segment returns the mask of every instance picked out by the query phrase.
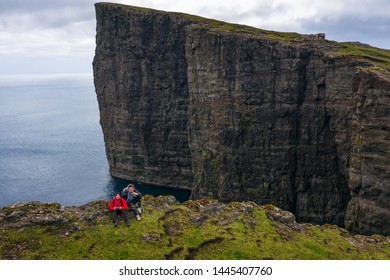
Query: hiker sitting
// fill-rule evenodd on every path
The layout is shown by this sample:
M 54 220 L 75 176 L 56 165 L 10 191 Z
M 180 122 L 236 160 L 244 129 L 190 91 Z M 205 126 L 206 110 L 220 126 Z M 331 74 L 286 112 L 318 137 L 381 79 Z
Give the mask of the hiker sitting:
M 140 220 L 140 213 L 142 213 L 141 201 L 142 197 L 141 193 L 136 189 L 135 188 L 133 184 L 129 184 L 126 188 L 123 189 L 122 193 L 122 197 L 126 198 L 126 202 L 129 208 L 134 214 L 137 220 Z M 137 205 L 138 207 L 135 206 Z
M 110 200 L 109 206 L 109 210 L 113 211 L 113 218 L 114 226 L 117 227 L 118 223 L 118 215 L 121 215 L 124 220 L 125 221 L 127 226 L 131 225 L 129 223 L 128 217 L 125 210 L 128 208 L 126 201 L 121 197 L 119 193 L 117 193 L 114 198 Z

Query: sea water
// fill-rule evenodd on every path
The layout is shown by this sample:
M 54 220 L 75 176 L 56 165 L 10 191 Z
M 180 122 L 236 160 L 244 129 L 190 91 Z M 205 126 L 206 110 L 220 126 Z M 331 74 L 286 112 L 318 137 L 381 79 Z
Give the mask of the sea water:
M 0 75 L 0 207 L 23 201 L 58 202 L 66 206 L 83 204 L 95 199 L 108 199 L 127 185 L 129 181 L 116 179 L 110 176 L 106 157 L 102 132 L 99 122 L 99 111 L 91 73 L 83 75 L 40 75 L 22 76 Z M 189 192 L 144 184 L 136 183 L 136 187 L 144 194 L 159 195 L 174 195 L 180 202 L 189 199 Z

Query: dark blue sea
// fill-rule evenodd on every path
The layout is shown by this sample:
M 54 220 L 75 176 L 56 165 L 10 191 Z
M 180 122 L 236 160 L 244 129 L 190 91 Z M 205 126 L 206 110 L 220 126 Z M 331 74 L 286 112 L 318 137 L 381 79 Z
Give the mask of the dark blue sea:
M 115 192 L 123 189 L 128 181 L 116 179 L 110 176 L 108 164 L 106 158 L 102 132 L 99 122 L 99 112 L 93 82 L 92 73 L 88 75 L 46 75 L 22 76 L 0 75 L 0 206 L 10 205 L 22 201 L 58 202 L 67 206 L 84 204 L 92 200 L 101 199 L 107 199 L 113 196 Z M 189 199 L 190 192 L 136 183 L 136 187 L 144 194 L 159 195 L 174 195 L 180 202 Z

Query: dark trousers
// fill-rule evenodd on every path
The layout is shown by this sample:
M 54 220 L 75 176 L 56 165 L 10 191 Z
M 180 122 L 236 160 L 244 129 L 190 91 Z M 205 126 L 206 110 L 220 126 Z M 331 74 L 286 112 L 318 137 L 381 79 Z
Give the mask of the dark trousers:
M 116 224 L 118 221 L 118 215 L 121 215 L 125 222 L 128 223 L 128 217 L 125 211 L 121 209 L 118 209 L 113 211 L 113 220 Z
M 140 214 L 139 213 L 136 208 L 135 205 L 138 204 L 138 207 L 141 207 L 141 195 L 140 195 L 136 197 L 135 197 L 131 200 L 129 201 L 128 199 L 127 204 L 128 206 L 130 211 L 131 211 L 136 215 Z

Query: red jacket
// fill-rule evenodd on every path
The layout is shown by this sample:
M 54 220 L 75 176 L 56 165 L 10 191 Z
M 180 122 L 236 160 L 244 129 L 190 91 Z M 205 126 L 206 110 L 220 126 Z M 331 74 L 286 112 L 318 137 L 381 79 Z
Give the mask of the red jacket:
M 115 211 L 114 207 L 120 207 L 121 205 L 122 209 L 122 210 L 126 210 L 128 207 L 126 201 L 126 200 L 121 197 L 120 199 L 116 199 L 114 196 L 114 198 L 110 200 L 109 206 L 109 210 L 113 211 L 114 209 Z

